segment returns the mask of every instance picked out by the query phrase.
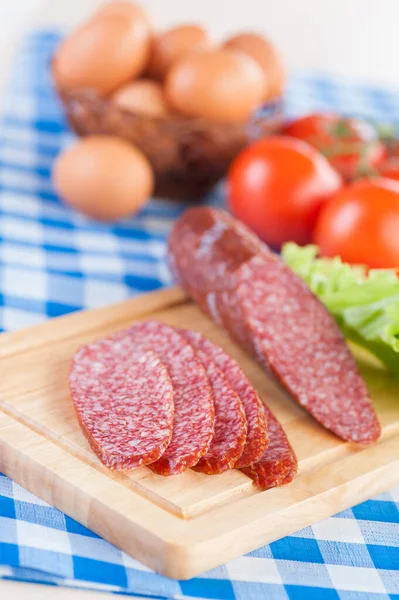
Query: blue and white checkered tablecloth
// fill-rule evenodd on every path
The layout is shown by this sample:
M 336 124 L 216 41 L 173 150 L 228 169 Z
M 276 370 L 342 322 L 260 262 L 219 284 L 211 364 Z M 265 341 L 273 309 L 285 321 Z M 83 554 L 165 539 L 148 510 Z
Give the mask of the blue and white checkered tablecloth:
M 22 328 L 71 311 L 108 304 L 170 283 L 164 260 L 165 240 L 173 219 L 183 210 L 184 205 L 154 199 L 140 214 L 129 220 L 113 225 L 95 223 L 71 211 L 60 203 L 53 190 L 50 179 L 51 162 L 70 135 L 51 89 L 47 68 L 50 56 L 59 38 L 59 33 L 48 31 L 34 34 L 27 38 L 16 60 L 4 103 L 0 131 L 0 325 L 3 330 Z M 282 539 L 189 581 L 177 582 L 157 575 L 5 477 L 0 475 L 0 577 L 123 592 L 139 597 L 184 599 L 285 600 L 370 600 L 399 599 L 399 488 Z M 399 122 L 399 94 L 311 74 L 299 74 L 291 79 L 287 92 L 287 111 L 292 115 L 319 109 L 330 109 L 351 114 L 358 114 L 386 122 Z M 224 202 L 220 188 L 208 201 Z

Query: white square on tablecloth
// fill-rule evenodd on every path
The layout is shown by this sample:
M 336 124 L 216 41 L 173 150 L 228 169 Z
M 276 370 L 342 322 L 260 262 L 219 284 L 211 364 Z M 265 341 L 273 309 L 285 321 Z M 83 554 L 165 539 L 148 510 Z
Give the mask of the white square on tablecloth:
M 226 566 L 229 576 L 231 580 L 256 582 L 272 584 L 281 584 L 282 580 L 275 559 L 271 558 L 260 558 L 243 556 L 237 559 L 230 561 Z
M 312 529 L 317 540 L 336 541 L 340 542 L 364 544 L 365 542 L 357 521 L 348 519 L 334 518 L 329 518 L 313 525 Z
M 370 594 L 384 594 L 386 590 L 377 570 L 370 568 L 359 567 L 339 565 L 333 565 L 325 564 L 333 584 L 336 589 L 340 590 L 362 592 L 367 592 Z

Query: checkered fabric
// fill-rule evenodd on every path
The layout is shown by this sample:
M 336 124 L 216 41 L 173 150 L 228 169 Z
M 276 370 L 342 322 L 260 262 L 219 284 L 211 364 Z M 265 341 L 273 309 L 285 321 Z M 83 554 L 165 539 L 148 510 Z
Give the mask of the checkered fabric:
M 16 61 L 4 103 L 0 131 L 0 325 L 4 331 L 25 327 L 68 312 L 107 304 L 168 284 L 169 276 L 164 261 L 165 241 L 172 222 L 184 208 L 182 204 L 156 199 L 132 219 L 113 225 L 95 223 L 71 211 L 60 203 L 53 191 L 49 175 L 52 160 L 70 136 L 59 106 L 52 92 L 48 72 L 48 62 L 61 34 L 53 31 L 41 31 L 26 40 Z M 0 474 L 0 577 L 106 590 L 146 598 L 249 600 L 317 599 L 370 600 L 399 599 L 399 488 L 271 544 L 189 581 L 175 581 L 159 576 Z M 399 94 L 312 74 L 297 74 L 289 83 L 287 93 L 287 111 L 291 115 L 322 109 L 333 109 L 348 114 L 360 114 L 380 121 L 393 122 L 399 120 Z M 223 203 L 223 189 L 219 188 L 207 201 L 218 204 Z

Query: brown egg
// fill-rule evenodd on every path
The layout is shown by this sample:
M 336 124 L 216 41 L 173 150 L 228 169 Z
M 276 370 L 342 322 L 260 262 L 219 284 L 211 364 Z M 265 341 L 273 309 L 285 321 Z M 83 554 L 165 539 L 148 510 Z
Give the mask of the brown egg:
M 126 84 L 117 90 L 112 97 L 112 101 L 121 108 L 137 113 L 152 116 L 166 116 L 168 113 L 168 107 L 164 95 L 163 88 L 158 82 L 150 80 L 143 79 L 130 83 Z
M 132 3 L 130 10 L 116 10 L 116 6 L 111 11 L 111 5 L 105 8 L 96 15 L 88 22 L 80 27 L 65 39 L 57 49 L 53 63 L 53 72 L 58 87 L 62 89 L 81 88 L 94 88 L 102 93 L 107 94 L 131 79 L 137 77 L 143 71 L 147 64 L 150 48 L 151 32 L 148 20 L 144 12 Z
M 259 63 L 268 81 L 268 86 L 266 91 L 265 100 L 271 99 L 282 95 L 285 79 L 285 71 L 279 54 L 273 44 L 265 38 L 260 35 L 252 33 L 243 33 L 230 38 L 222 47 L 236 49 L 246 53 Z
M 153 39 L 147 72 L 148 76 L 163 80 L 168 70 L 175 61 L 193 50 L 206 49 L 211 47 L 211 42 L 206 31 L 201 26 L 195 25 L 182 25 L 169 30 L 164 33 L 157 36 Z
M 54 162 L 52 174 L 55 188 L 65 202 L 82 213 L 99 220 L 112 221 L 126 217 L 139 210 L 152 194 L 154 183 L 154 178 L 151 166 L 146 157 L 134 146 L 116 137 L 98 136 L 93 136 L 80 139 L 72 146 L 60 154 Z
M 139 11 L 144 14 L 144 11 L 136 4 L 134 4 L 128 0 L 114 0 L 104 4 L 98 8 L 98 10 L 94 13 L 93 18 L 100 16 L 108 15 L 117 13 L 121 14 L 130 15 L 134 12 Z
M 265 80 L 263 72 L 259 65 L 251 58 L 242 52 L 227 49 L 192 53 L 174 64 L 167 75 L 165 90 L 167 99 L 174 108 L 189 116 L 207 118 L 211 120 L 228 122 L 246 120 L 261 102 L 264 96 Z

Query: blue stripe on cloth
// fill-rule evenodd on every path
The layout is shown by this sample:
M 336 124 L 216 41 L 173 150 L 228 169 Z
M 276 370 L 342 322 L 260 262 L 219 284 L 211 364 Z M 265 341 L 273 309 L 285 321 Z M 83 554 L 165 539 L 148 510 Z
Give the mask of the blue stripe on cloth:
M 20 561 L 19 548 L 18 544 L 4 542 L 0 544 L 0 564 L 5 564 L 14 567 L 18 567 L 21 563 Z
M 399 570 L 399 548 L 395 547 L 388 546 L 382 545 L 377 545 L 367 544 L 367 549 L 369 553 L 374 565 L 377 569 L 394 570 Z M 399 586 L 399 572 L 398 574 L 398 588 Z
M 304 595 L 304 591 L 302 586 L 285 585 L 285 588 L 287 593 L 290 600 L 311 600 L 341 600 L 342 597 L 336 590 L 316 587 L 312 588 L 310 587 L 306 589 L 306 596 Z
M 374 517 L 373 521 L 391 522 L 395 523 L 399 522 L 399 510 L 394 502 L 390 502 L 369 500 L 353 508 L 352 510 L 355 517 L 360 520 L 364 518 L 368 519 L 371 511 Z
M 9 497 L 1 496 L 0 497 L 0 514 L 2 517 L 16 519 L 16 512 L 14 499 Z
M 61 37 L 55 30 L 37 32 L 27 38 L 15 60 L 12 79 L 5 93 L 0 131 L 0 329 L 6 331 L 19 329 L 73 311 L 117 302 L 133 295 L 169 284 L 170 278 L 165 261 L 166 241 L 171 225 L 188 204 L 155 198 L 132 218 L 113 224 L 97 223 L 73 211 L 59 201 L 50 179 L 53 158 L 73 139 L 51 84 L 49 70 L 51 57 Z M 140 597 L 165 599 L 270 600 L 376 600 L 399 599 L 399 488 L 250 553 L 189 581 L 173 581 L 156 574 L 8 479 L 0 474 L 0 577 L 100 590 Z M 317 110 L 331 110 L 399 124 L 399 93 L 361 85 L 321 74 L 301 72 L 289 79 L 286 96 L 287 115 L 293 116 Z M 203 202 L 215 206 L 225 206 L 225 187 L 222 182 Z
M 75 579 L 87 581 L 91 581 L 102 584 L 117 585 L 121 587 L 127 587 L 127 574 L 124 566 L 108 562 L 93 560 L 87 558 L 83 558 L 79 556 L 73 556 L 73 574 Z
M 324 563 L 318 544 L 317 540 L 297 538 L 290 536 L 279 540 L 270 544 L 270 548 L 273 556 L 276 559 L 286 560 L 287 559 L 299 561 L 304 561 L 314 563 Z
M 195 597 L 196 594 L 200 594 L 204 597 L 217 600 L 219 599 L 230 600 L 235 600 L 236 596 L 232 583 L 228 580 L 212 579 L 195 579 L 195 578 L 188 581 L 181 582 L 180 585 L 183 594 L 187 594 Z

